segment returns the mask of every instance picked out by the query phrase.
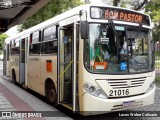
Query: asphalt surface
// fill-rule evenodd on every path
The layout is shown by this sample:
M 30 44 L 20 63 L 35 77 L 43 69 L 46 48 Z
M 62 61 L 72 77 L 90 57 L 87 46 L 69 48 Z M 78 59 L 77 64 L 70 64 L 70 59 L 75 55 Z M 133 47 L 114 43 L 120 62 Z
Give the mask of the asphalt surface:
M 0 60 L 0 84 L 2 84 L 5 86 L 15 94 L 21 98 L 19 99 L 21 99 L 29 105 L 33 107 L 32 108 L 38 111 L 59 111 L 57 113 L 59 117 L 45 118 L 48 119 L 53 120 L 53 119 L 57 120 L 57 119 L 61 120 L 62 119 L 67 119 L 86 120 L 108 120 L 112 119 L 117 120 L 160 120 L 160 117 L 130 117 L 118 116 L 116 115 L 120 113 L 119 112 L 113 113 L 109 113 L 101 115 L 97 115 L 84 117 L 77 114 L 73 114 L 72 112 L 68 111 L 67 110 L 60 107 L 58 107 L 54 108 L 54 107 L 48 104 L 41 100 L 41 98 L 36 98 L 38 97 L 31 94 L 33 93 L 29 93 L 21 88 L 20 88 L 12 83 L 8 80 L 3 79 L 4 77 L 2 74 L 3 70 L 2 67 L 2 63 Z M 157 85 L 155 96 L 155 103 L 152 105 L 144 107 L 134 108 L 136 109 L 127 110 L 127 112 L 131 112 L 131 114 L 134 110 L 135 112 L 137 111 L 146 112 L 150 113 L 150 111 L 153 112 L 160 114 L 160 87 L 158 86 Z M 0 94 L 0 97 L 5 104 L 8 105 L 11 110 L 14 110 L 13 106 L 8 102 L 6 98 L 5 99 L 3 95 L 4 94 Z M 1 90 L 0 92 L 1 93 Z M 20 92 L 21 91 L 23 92 Z M 111 116 L 113 117 L 110 117 Z
M 28 92 L 24 90 L 18 86 L 12 83 L 7 77 L 3 76 L 2 62 L 0 60 L 0 111 L 36 111 L 45 113 L 47 111 L 48 116 L 52 116 L 51 117 L 37 118 L 39 119 L 33 118 L 18 118 L 20 117 L 12 118 L 7 119 L 9 120 L 71 120 L 71 118 L 58 110 L 50 105 L 46 103 L 40 99 Z M 4 118 L 0 118 L 0 120 L 5 120 Z M 56 117 L 53 117 L 54 116 Z

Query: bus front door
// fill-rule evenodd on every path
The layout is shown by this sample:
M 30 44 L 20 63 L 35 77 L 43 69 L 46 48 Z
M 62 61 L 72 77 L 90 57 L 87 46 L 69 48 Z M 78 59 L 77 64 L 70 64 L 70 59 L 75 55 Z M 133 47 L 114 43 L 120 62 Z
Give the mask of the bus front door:
M 73 23 L 72 25 L 63 27 L 59 29 L 59 33 L 60 39 L 59 38 L 58 61 L 58 103 L 61 104 L 66 107 L 74 111 L 75 111 L 75 97 L 76 95 L 75 91 L 76 87 L 75 83 L 75 79 L 74 77 L 76 73 L 76 67 L 75 60 L 74 58 L 76 57 L 74 53 L 75 53 L 74 46 L 75 43 L 74 42 L 75 35 L 74 34 L 75 28 Z

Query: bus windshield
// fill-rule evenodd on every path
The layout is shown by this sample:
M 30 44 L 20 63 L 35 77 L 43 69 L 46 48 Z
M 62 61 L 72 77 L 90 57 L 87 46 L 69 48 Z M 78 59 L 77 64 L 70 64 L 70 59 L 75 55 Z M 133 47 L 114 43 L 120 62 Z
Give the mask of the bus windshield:
M 103 24 L 91 23 L 93 24 L 89 24 L 89 37 L 90 38 L 85 41 L 84 54 L 84 58 L 85 66 L 90 72 L 103 73 L 121 74 L 136 73 L 141 73 L 151 71 L 153 68 L 153 63 L 152 59 L 149 58 L 153 57 L 149 53 L 149 46 L 151 37 L 149 37 L 149 29 L 145 29 L 141 27 L 136 27 L 130 26 L 124 27 L 126 26 L 120 26 L 109 24 Z

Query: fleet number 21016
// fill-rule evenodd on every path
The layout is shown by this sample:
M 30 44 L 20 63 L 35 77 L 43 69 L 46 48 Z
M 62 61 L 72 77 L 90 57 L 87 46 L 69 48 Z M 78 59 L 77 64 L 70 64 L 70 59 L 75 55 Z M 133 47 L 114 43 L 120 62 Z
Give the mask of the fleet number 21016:
M 129 95 L 129 89 L 123 89 L 121 90 L 111 90 L 109 91 L 109 95 L 110 97 L 117 96 L 122 96 Z

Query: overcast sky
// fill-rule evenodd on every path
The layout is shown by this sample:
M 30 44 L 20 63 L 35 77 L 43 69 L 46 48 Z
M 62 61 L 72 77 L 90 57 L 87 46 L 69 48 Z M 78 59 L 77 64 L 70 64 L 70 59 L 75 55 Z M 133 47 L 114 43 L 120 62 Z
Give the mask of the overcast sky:
M 15 26 L 11 28 L 7 31 L 6 31 L 5 35 L 6 34 L 10 36 L 12 36 L 18 33 L 17 29 L 18 27 L 18 25 Z

